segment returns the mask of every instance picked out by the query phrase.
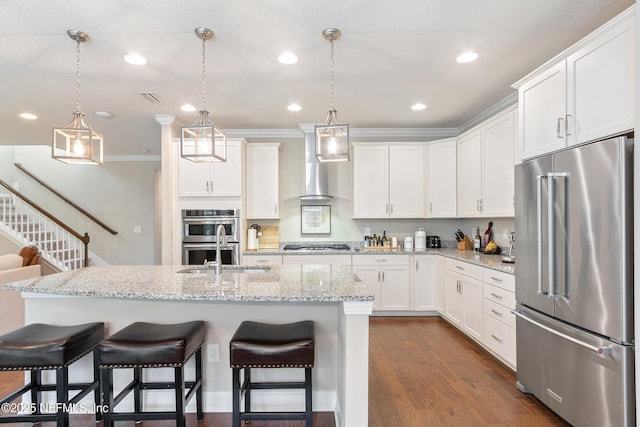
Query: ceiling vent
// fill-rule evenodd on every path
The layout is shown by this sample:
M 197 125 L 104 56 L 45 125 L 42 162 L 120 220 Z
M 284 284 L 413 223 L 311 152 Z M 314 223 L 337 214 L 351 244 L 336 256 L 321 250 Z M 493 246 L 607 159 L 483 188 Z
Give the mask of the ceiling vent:
M 162 100 L 158 97 L 156 93 L 152 92 L 137 92 L 148 101 L 154 104 L 163 104 Z

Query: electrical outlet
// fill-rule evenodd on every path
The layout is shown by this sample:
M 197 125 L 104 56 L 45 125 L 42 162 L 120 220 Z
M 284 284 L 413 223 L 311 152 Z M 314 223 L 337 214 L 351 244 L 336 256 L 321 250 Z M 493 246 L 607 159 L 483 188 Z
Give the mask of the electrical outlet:
M 141 226 L 134 226 L 133 228 L 133 232 L 136 234 L 138 234 L 142 232 Z
M 502 232 L 502 236 L 503 240 L 508 241 L 509 239 L 509 233 L 508 229 L 503 229 Z
M 219 360 L 219 345 L 217 344 L 211 344 L 207 345 L 207 358 L 208 362 L 218 362 Z

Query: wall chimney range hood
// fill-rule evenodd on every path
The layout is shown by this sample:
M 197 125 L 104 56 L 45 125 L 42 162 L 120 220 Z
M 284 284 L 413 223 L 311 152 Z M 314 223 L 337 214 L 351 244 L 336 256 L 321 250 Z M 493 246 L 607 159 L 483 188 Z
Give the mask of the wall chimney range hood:
M 315 133 L 313 124 L 305 125 L 300 126 L 304 134 L 305 150 L 305 193 L 298 198 L 303 202 L 327 202 L 333 199 L 333 196 L 329 195 L 328 174 L 328 164 L 317 161 L 315 150 Z

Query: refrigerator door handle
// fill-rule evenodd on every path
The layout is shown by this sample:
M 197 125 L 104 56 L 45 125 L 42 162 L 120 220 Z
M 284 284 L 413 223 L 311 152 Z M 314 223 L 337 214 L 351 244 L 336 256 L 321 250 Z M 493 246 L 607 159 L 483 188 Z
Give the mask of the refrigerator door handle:
M 537 273 L 537 280 L 538 284 L 537 293 L 539 295 L 547 295 L 547 292 L 543 290 L 543 257 L 542 238 L 543 234 L 542 229 L 542 181 L 547 177 L 544 175 L 539 175 L 536 177 L 537 181 L 537 191 L 536 195 L 537 201 Z
M 568 174 L 563 172 L 551 172 L 546 175 L 548 179 L 548 190 L 549 194 L 548 213 L 548 233 L 549 269 L 549 288 L 548 297 L 554 299 L 564 298 L 564 296 L 557 293 L 556 270 L 556 247 L 555 243 L 556 227 L 556 217 L 554 212 L 555 192 L 555 178 L 564 178 L 568 176 Z
M 606 346 L 600 347 L 594 346 L 590 344 L 584 342 L 562 333 L 538 322 L 530 318 L 521 312 L 517 310 L 513 310 L 512 313 L 521 319 L 554 335 L 558 337 L 573 343 L 583 348 L 593 352 L 599 355 L 604 355 L 611 354 L 613 348 Z

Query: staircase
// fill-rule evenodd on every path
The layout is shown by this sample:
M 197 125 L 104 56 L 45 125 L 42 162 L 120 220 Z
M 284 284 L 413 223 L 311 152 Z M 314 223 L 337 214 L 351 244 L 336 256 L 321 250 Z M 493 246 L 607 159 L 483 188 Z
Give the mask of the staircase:
M 83 236 L 51 217 L 43 214 L 41 209 L 15 194 L 0 185 L 0 231 L 20 244 L 26 246 L 33 245 L 39 248 L 42 258 L 55 267 L 62 271 L 69 271 L 84 267 L 87 259 L 87 246 L 89 239 L 87 233 Z

